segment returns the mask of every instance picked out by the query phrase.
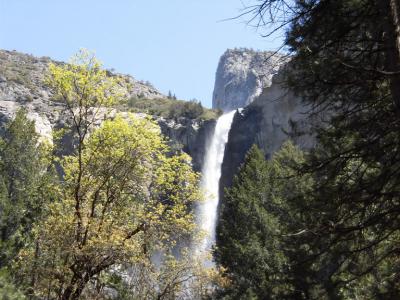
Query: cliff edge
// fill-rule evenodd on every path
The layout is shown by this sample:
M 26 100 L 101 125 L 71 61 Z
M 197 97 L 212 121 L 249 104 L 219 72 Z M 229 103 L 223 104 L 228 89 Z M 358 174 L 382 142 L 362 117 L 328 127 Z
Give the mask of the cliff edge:
M 221 57 L 217 68 L 214 87 L 212 107 L 226 112 L 238 108 L 246 106 L 252 102 L 262 93 L 263 89 L 270 86 L 272 82 L 272 78 L 278 71 L 281 65 L 288 60 L 281 54 L 267 51 L 263 52 L 249 49 L 228 49 Z

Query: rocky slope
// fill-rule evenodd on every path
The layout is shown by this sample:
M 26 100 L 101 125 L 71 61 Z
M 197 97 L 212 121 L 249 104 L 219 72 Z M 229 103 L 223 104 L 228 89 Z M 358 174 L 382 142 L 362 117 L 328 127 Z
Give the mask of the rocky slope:
M 263 89 L 271 85 L 273 75 L 277 72 L 280 66 L 288 60 L 283 55 L 271 52 L 263 52 L 246 49 L 229 49 L 224 53 L 220 59 L 216 73 L 215 83 L 213 95 L 213 108 L 228 111 L 245 106 L 252 102 L 261 94 Z
M 55 62 L 47 57 L 38 57 L 13 51 L 0 50 L 0 134 L 2 125 L 13 117 L 18 109 L 25 108 L 30 119 L 35 120 L 36 129 L 41 136 L 51 139 L 51 134 L 54 127 L 61 126 L 65 122 L 63 118 L 62 107 L 52 100 L 52 94 L 44 82 L 45 75 L 50 62 L 61 64 L 63 62 Z M 159 116 L 154 117 L 160 126 L 162 133 L 169 137 L 172 148 L 180 148 L 192 156 L 194 168 L 200 171 L 205 149 L 205 141 L 208 135 L 212 132 L 215 125 L 215 120 L 192 119 L 183 117 L 175 118 L 167 118 Z M 126 93 L 126 99 L 147 99 L 155 102 L 159 99 L 167 101 L 166 97 L 149 84 L 137 80 L 130 76 L 109 72 L 109 76 L 123 76 Z M 130 107 L 119 107 L 121 111 Z
M 48 66 L 50 62 L 61 63 L 53 61 L 47 57 L 38 58 L 30 55 L 12 51 L 0 50 L 0 122 L 8 119 L 13 116 L 19 108 L 24 107 L 27 111 L 29 116 L 36 121 L 37 131 L 44 136 L 49 136 L 51 133 L 51 127 L 59 120 L 61 108 L 59 105 L 52 101 L 52 94 L 46 85 L 44 81 Z M 156 98 L 165 98 L 165 96 L 152 87 L 134 79 L 133 77 L 124 75 L 124 79 L 123 84 L 125 84 L 127 98 L 141 96 L 151 99 Z M 119 74 L 112 74 L 112 76 L 119 76 Z

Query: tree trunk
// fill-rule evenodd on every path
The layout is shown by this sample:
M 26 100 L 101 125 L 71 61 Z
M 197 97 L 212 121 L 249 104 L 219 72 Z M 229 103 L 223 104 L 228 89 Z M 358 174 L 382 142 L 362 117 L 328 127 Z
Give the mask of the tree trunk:
M 99 273 L 101 271 L 100 269 L 96 272 L 84 272 L 78 275 L 74 275 L 74 276 L 71 280 L 71 282 L 67 287 L 61 297 L 61 300 L 76 300 L 80 299 L 81 294 L 91 278 Z
M 75 300 L 79 299 L 88 281 L 89 280 L 83 279 L 82 279 L 73 284 L 68 285 L 61 297 L 61 300 Z
M 75 273 L 71 279 L 70 283 L 67 285 L 65 289 L 60 298 L 60 300 L 69 300 L 73 299 L 72 296 L 75 293 L 77 284 L 79 286 L 82 280 L 81 278 L 82 276 Z
M 40 249 L 39 240 L 37 239 L 35 239 L 35 248 L 33 264 L 30 283 L 30 286 L 32 289 L 33 292 L 35 289 L 35 287 L 38 275 L 36 270 L 37 268 L 38 261 L 39 257 L 39 253 Z M 33 299 L 34 295 L 34 292 L 30 295 L 29 294 L 29 299 Z
M 399 60 L 400 54 L 400 1 L 398 0 L 390 0 L 390 13 L 392 21 L 393 29 L 395 36 L 395 44 L 396 52 L 398 60 Z
M 88 277 L 84 279 L 79 282 L 78 283 L 76 288 L 70 299 L 73 300 L 78 300 L 80 297 L 86 285 L 89 280 L 89 276 L 86 276 Z
M 73 287 L 72 285 L 68 285 L 62 294 L 60 298 L 60 300 L 69 300 L 71 295 L 73 291 Z
M 381 8 L 382 19 L 386 20 L 385 29 L 386 34 L 385 39 L 387 49 L 386 52 L 386 65 L 387 71 L 393 73 L 390 77 L 390 89 L 393 100 L 393 102 L 397 115 L 400 116 L 400 0 L 385 0 L 387 1 L 378 0 L 381 4 L 382 10 Z

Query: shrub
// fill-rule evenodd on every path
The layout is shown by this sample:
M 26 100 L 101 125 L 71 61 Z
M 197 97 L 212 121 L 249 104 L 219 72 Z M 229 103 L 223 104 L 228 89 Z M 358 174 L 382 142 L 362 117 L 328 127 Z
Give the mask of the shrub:
M 202 103 L 196 100 L 186 101 L 162 98 L 156 99 L 145 99 L 138 97 L 131 97 L 127 102 L 128 107 L 131 111 L 147 113 L 152 115 L 175 119 L 183 117 L 193 119 L 203 119 L 201 120 L 216 119 L 220 115 L 219 111 L 203 108 Z

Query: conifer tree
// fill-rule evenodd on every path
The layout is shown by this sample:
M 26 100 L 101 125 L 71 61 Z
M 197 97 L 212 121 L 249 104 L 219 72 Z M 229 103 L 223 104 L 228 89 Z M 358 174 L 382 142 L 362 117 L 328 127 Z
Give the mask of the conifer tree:
M 261 0 L 249 8 L 258 26 L 271 25 L 276 29 L 283 27 L 287 28 L 285 46 L 293 56 L 286 69 L 283 84 L 295 91 L 312 109 L 314 119 L 321 119 L 312 132 L 317 140 L 317 147 L 313 150 L 303 166 L 303 171 L 314 175 L 315 181 L 314 200 L 310 209 L 317 215 L 308 225 L 307 232 L 313 232 L 315 243 L 311 258 L 317 264 L 325 262 L 325 276 L 333 283 L 330 293 L 332 297 L 386 299 L 399 297 L 400 289 L 398 284 L 400 275 L 399 263 L 400 209 L 400 113 L 400 43 L 400 5 L 398 0 L 342 0 L 334 1 L 324 0 L 290 1 Z
M 0 266 L 3 267 L 9 264 L 13 257 L 17 255 L 18 251 L 21 247 L 29 238 L 33 222 L 37 220 L 41 214 L 43 203 L 49 198 L 47 192 L 49 192 L 48 186 L 51 172 L 47 173 L 49 165 L 47 145 L 40 143 L 38 135 L 35 130 L 34 122 L 28 119 L 25 111 L 21 109 L 16 114 L 15 118 L 6 125 L 4 136 L 0 140 L 0 249 Z
M 262 152 L 255 145 L 250 149 L 243 164 L 234 180 L 233 185 L 227 192 L 220 209 L 220 218 L 217 234 L 217 247 L 215 251 L 216 262 L 226 270 L 226 275 L 231 282 L 230 286 L 219 294 L 230 299 L 302 299 L 308 296 L 308 266 L 304 265 L 299 268 L 298 262 L 305 252 L 298 246 L 307 242 L 293 238 L 305 225 L 307 219 L 304 213 L 304 207 L 308 206 L 305 196 L 312 185 L 310 177 L 298 178 L 294 176 L 296 172 L 293 164 L 298 164 L 304 159 L 302 153 L 289 142 L 283 146 L 281 151 L 270 161 L 266 161 Z

